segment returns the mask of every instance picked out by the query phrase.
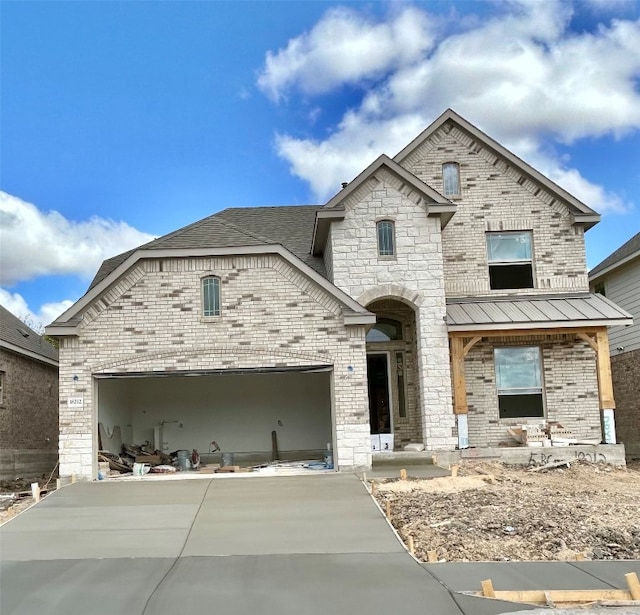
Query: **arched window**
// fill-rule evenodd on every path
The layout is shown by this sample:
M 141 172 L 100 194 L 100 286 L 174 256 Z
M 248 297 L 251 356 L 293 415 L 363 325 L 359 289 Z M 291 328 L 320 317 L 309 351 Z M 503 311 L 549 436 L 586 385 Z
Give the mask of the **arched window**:
M 395 232 L 394 223 L 388 220 L 384 220 L 377 223 L 378 253 L 381 256 L 391 256 L 395 255 Z
M 401 322 L 392 319 L 384 318 L 379 318 L 376 323 L 368 332 L 366 336 L 366 342 L 386 342 L 399 340 L 403 340 L 402 331 L 402 326 Z
M 443 180 L 443 196 L 460 196 L 460 176 L 458 163 L 452 162 L 447 163 L 443 164 L 442 170 Z
M 220 278 L 213 276 L 203 277 L 201 281 L 202 293 L 203 317 L 220 316 Z

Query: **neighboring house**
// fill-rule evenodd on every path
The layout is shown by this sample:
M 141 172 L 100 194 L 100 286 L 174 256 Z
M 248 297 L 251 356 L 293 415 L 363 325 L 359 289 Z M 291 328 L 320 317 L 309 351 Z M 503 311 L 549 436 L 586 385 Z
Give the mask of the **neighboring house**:
M 507 427 L 530 421 L 559 421 L 578 438 L 601 440 L 601 412 L 613 409 L 606 326 L 630 323 L 630 316 L 604 297 L 589 294 L 583 233 L 599 221 L 599 215 L 449 109 L 393 159 L 382 155 L 323 206 L 231 208 L 104 262 L 86 294 L 46 330 L 61 342 L 61 474 L 94 475 L 100 423 L 102 444 L 117 431 L 124 441 L 153 442 L 168 450 L 197 448 L 205 452 L 213 439 L 226 451 L 271 454 L 273 431 L 282 455 L 308 456 L 332 444 L 338 468 L 368 467 L 372 461 L 370 434 L 394 435 L 396 450 L 411 442 L 422 442 L 430 451 L 512 444 Z
M 19 477 L 34 478 L 54 470 L 58 457 L 58 350 L 41 336 L 6 309 L 0 305 L 0 480 L 12 480 Z
M 614 326 L 609 331 L 614 394 L 617 403 L 616 410 L 616 426 L 618 438 L 625 444 L 627 454 L 634 457 L 640 457 L 640 233 L 638 233 L 593 269 L 589 274 L 590 286 L 593 292 L 598 293 L 610 299 L 633 315 L 635 323 L 631 326 Z

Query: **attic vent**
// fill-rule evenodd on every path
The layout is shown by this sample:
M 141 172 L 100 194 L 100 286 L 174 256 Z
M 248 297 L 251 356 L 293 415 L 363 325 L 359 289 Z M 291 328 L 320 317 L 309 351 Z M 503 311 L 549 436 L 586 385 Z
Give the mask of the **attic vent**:
M 26 338 L 30 336 L 29 332 L 21 328 L 18 328 L 17 330 L 22 336 Z

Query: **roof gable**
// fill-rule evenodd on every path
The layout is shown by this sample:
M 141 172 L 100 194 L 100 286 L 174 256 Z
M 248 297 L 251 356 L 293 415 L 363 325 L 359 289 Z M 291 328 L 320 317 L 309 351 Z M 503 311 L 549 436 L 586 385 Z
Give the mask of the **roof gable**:
M 578 199 L 546 177 L 541 173 L 493 139 L 451 109 L 448 109 L 442 114 L 419 135 L 393 158 L 400 166 L 407 161 L 434 133 L 442 128 L 448 123 L 454 125 L 509 166 L 515 169 L 522 175 L 544 189 L 555 198 L 565 203 L 573 214 L 575 222 L 585 224 L 585 230 L 595 225 L 600 219 L 599 214 Z
M 331 199 L 317 212 L 313 237 L 312 254 L 317 255 L 322 254 L 328 235 L 328 230 L 332 220 L 344 218 L 344 205 L 351 197 L 357 197 L 358 191 L 364 188 L 369 180 L 382 170 L 391 174 L 416 193 L 419 200 L 423 202 L 429 215 L 442 215 L 443 228 L 455 213 L 456 205 L 386 155 L 380 156 Z

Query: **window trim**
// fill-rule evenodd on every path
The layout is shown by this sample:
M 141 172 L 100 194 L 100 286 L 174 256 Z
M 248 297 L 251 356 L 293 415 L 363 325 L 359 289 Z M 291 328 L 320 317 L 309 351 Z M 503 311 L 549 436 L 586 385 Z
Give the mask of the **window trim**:
M 493 353 L 496 395 L 498 404 L 498 418 L 501 420 L 518 420 L 546 418 L 546 407 L 543 356 L 543 348 L 539 345 L 505 345 L 503 346 L 494 346 Z M 537 354 L 537 365 L 539 381 L 539 385 L 532 387 L 500 387 L 497 356 L 500 350 L 535 350 Z M 521 396 L 525 395 L 540 396 L 541 404 L 541 413 L 537 415 L 511 416 L 503 416 L 500 406 L 500 397 L 515 396 L 516 395 Z
M 221 280 L 219 276 L 208 274 L 200 278 L 201 305 L 202 311 L 202 315 L 204 319 L 215 319 L 220 317 L 221 313 Z M 207 313 L 207 299 L 206 295 L 207 291 L 206 288 L 209 282 L 216 282 L 213 284 L 214 292 L 214 310 L 208 310 L 213 313 Z M 215 305 L 216 293 L 217 295 L 217 306 Z
M 447 197 L 461 197 L 461 187 L 460 166 L 458 162 L 452 161 L 447 161 L 442 164 L 442 176 L 443 196 Z M 450 192 L 446 189 L 448 184 L 446 174 L 446 169 L 455 169 L 455 191 Z
M 396 244 L 395 221 L 387 218 L 376 221 L 376 227 L 377 249 L 379 258 L 393 259 L 397 256 Z M 385 239 L 389 239 L 391 244 L 390 248 L 386 247 L 383 247 L 383 241 L 381 241 L 381 228 L 387 228 L 386 225 L 388 225 L 390 236 Z
M 522 229 L 520 230 L 490 231 L 485 231 L 485 238 L 489 284 L 489 288 L 493 291 L 520 290 L 532 288 L 536 288 L 535 268 L 534 267 L 534 251 L 533 230 L 529 229 Z M 519 258 L 499 260 L 492 260 L 490 253 L 490 237 L 499 235 L 527 235 L 529 239 L 529 258 Z M 505 288 L 493 288 L 491 281 L 491 271 L 492 267 L 497 268 L 511 266 L 515 265 L 529 265 L 531 273 L 531 286 L 520 286 Z

